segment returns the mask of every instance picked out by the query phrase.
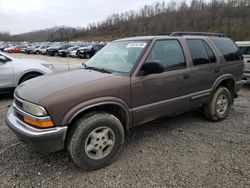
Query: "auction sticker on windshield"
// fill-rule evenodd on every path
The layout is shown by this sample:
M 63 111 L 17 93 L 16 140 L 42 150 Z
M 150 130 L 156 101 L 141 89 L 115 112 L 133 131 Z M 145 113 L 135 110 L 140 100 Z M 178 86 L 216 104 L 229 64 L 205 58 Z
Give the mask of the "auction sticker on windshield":
M 145 48 L 145 47 L 147 43 L 129 43 L 127 46 L 127 48 Z

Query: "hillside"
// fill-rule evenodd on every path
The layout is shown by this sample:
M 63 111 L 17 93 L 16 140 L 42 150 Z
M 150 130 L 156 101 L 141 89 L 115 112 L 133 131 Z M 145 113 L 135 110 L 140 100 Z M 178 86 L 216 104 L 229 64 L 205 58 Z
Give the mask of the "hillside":
M 184 1 L 178 5 L 173 1 L 167 4 L 166 2 L 156 3 L 152 5 L 146 6 L 137 11 L 131 11 L 119 14 L 113 14 L 101 22 L 91 24 L 85 28 L 56 27 L 49 29 L 42 30 L 13 36 L 5 37 L 12 40 L 44 41 L 84 40 L 110 40 L 123 37 L 141 35 L 150 35 L 161 34 L 173 31 L 199 31 L 218 32 L 225 33 L 236 40 L 250 40 L 250 0 L 214 0 L 207 2 L 200 0 L 192 0 L 190 4 L 188 4 Z

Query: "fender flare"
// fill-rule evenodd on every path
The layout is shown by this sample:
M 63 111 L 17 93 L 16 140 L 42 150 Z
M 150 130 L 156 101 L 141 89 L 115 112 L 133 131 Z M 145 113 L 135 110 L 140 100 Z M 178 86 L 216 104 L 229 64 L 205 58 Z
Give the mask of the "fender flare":
M 223 75 L 222 75 L 216 79 L 212 87 L 212 92 L 213 94 L 221 82 L 227 79 L 230 79 L 234 81 L 235 84 L 235 80 L 232 74 L 225 74 Z
M 126 102 L 118 98 L 114 97 L 103 97 L 101 98 L 97 98 L 85 101 L 75 106 L 68 111 L 64 116 L 64 117 L 61 122 L 62 125 L 72 123 L 72 122 L 76 116 L 83 112 L 92 108 L 98 107 L 111 104 L 112 105 L 116 105 L 122 108 L 124 111 L 126 115 L 126 124 L 125 126 L 128 132 L 130 126 L 132 122 L 132 114 L 130 109 Z

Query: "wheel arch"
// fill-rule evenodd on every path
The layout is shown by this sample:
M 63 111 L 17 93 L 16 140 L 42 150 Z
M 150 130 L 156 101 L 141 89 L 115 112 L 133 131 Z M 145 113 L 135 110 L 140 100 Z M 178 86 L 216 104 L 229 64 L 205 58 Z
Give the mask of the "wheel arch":
M 86 106 L 83 107 L 74 112 L 72 116 L 71 116 L 69 120 L 65 120 L 68 118 L 64 118 L 63 121 L 63 123 L 72 124 L 80 118 L 92 112 L 106 112 L 111 114 L 117 117 L 121 122 L 124 128 L 125 132 L 129 132 L 129 128 L 132 121 L 131 118 L 132 120 L 131 114 L 128 107 L 118 102 L 112 101 L 108 101 L 110 102 L 102 102 L 93 104 Z
M 22 79 L 29 74 L 39 74 L 40 76 L 45 74 L 44 73 L 40 71 L 35 70 L 32 70 L 25 72 L 19 76 L 17 83 L 19 85 Z
M 217 89 L 218 87 L 222 86 L 227 88 L 230 92 L 232 97 L 232 102 L 234 97 L 235 92 L 234 94 L 235 81 L 233 77 L 233 75 L 229 74 L 225 75 L 223 75 L 216 80 L 213 86 L 212 93 L 214 93 Z

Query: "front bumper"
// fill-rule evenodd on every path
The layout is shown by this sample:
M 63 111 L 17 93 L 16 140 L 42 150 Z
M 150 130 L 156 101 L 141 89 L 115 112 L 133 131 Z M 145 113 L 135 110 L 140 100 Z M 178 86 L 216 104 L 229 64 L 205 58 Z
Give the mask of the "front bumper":
M 6 123 L 11 130 L 20 138 L 25 142 L 30 143 L 31 147 L 40 152 L 45 153 L 52 152 L 60 150 L 64 148 L 65 141 L 67 129 L 67 126 L 50 128 L 48 129 L 38 129 L 30 126 L 22 121 L 15 115 L 15 111 L 13 106 L 11 106 L 7 111 L 5 119 Z
M 250 84 L 250 71 L 249 73 L 247 72 L 246 74 L 246 71 L 243 75 L 243 80 L 247 81 L 246 82 L 246 84 Z

